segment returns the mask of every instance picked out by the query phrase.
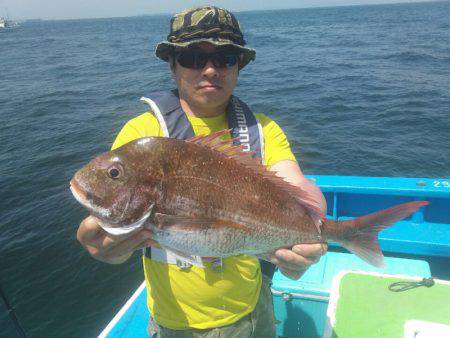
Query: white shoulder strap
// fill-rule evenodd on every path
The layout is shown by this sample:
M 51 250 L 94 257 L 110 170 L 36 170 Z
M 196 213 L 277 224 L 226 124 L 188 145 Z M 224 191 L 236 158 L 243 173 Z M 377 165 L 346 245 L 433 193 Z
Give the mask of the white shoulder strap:
M 169 137 L 169 134 L 167 126 L 162 114 L 159 108 L 156 103 L 152 100 L 146 97 L 141 97 L 140 101 L 149 104 L 158 121 L 161 128 L 165 137 Z

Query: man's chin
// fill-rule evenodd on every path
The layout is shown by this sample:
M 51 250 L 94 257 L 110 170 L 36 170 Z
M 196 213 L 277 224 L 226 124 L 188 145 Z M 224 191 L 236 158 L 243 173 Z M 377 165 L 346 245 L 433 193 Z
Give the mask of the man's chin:
M 216 106 L 218 107 L 224 105 L 222 104 L 227 104 L 230 97 L 230 95 L 226 95 L 226 93 L 224 93 L 223 89 L 219 89 L 221 90 L 210 90 L 200 91 L 198 97 L 198 102 L 203 105 L 208 106 Z

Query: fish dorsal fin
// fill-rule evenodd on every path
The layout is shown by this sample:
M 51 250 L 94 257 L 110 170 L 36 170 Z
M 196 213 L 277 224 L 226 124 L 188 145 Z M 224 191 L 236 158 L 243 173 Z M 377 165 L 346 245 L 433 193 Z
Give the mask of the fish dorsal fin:
M 228 142 L 229 140 L 227 141 L 221 140 L 220 137 L 228 133 L 230 133 L 231 129 L 226 129 L 206 135 L 203 135 L 195 136 L 187 140 L 189 142 L 197 143 L 211 148 L 220 142 Z
M 243 151 L 243 145 L 235 145 L 234 142 L 240 138 L 237 138 L 224 140 L 219 137 L 230 133 L 231 129 L 227 129 L 212 133 L 208 135 L 203 135 L 192 137 L 186 141 L 202 145 L 222 153 L 228 157 L 233 159 L 244 164 L 248 164 L 255 163 L 259 164 L 261 160 L 253 158 L 255 151 Z
M 202 145 L 214 150 L 220 152 L 226 156 L 233 159 L 248 168 L 259 174 L 279 187 L 298 201 L 308 210 L 312 218 L 319 224 L 319 222 L 324 216 L 318 201 L 315 200 L 313 196 L 299 187 L 293 185 L 276 175 L 276 173 L 267 169 L 258 158 L 253 158 L 254 151 L 243 151 L 243 146 L 232 144 L 237 139 L 222 140 L 220 137 L 230 132 L 232 129 L 226 129 L 207 135 L 196 136 L 187 140 L 187 141 Z M 319 233 L 321 229 L 318 227 Z

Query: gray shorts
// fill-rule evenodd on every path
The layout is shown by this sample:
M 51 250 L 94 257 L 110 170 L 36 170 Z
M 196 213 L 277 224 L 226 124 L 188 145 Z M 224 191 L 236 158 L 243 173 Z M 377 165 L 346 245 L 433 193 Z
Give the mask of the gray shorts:
M 267 277 L 263 275 L 263 281 L 259 299 L 253 312 L 252 312 L 238 321 L 230 325 L 209 329 L 199 329 L 177 330 L 169 329 L 158 325 L 151 319 L 149 323 L 149 331 L 150 337 L 157 338 L 234 338 L 272 338 L 276 337 L 275 328 L 275 322 L 272 298 L 270 287 L 271 280 Z

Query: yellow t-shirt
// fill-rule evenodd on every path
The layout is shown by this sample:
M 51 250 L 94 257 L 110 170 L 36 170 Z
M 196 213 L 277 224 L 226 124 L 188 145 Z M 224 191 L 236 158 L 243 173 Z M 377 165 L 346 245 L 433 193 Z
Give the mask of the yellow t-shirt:
M 240 255 L 223 259 L 224 268 L 221 272 L 217 272 L 210 268 L 210 263 L 206 263 L 206 268 L 193 266 L 183 271 L 178 266 L 153 261 L 144 256 L 143 261 L 148 297 L 148 306 L 156 322 L 164 327 L 181 330 L 191 328 L 204 329 L 229 325 L 240 319 L 252 311 L 256 305 L 261 287 L 262 278 L 258 260 L 255 256 Z M 263 114 L 255 114 L 263 129 L 265 162 L 268 167 L 282 160 L 295 160 L 285 135 L 279 126 L 272 120 Z M 147 112 L 129 121 L 120 132 L 113 144 L 112 150 L 135 139 L 148 136 L 164 136 L 158 122 L 153 113 Z M 208 134 L 228 128 L 226 114 L 206 119 L 187 116 L 196 135 Z

